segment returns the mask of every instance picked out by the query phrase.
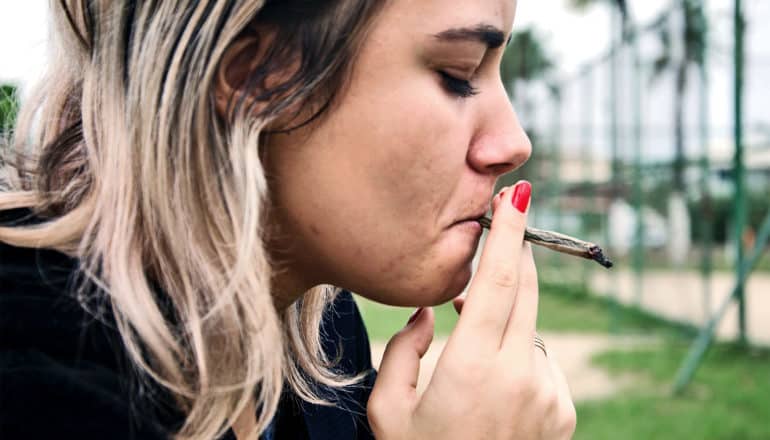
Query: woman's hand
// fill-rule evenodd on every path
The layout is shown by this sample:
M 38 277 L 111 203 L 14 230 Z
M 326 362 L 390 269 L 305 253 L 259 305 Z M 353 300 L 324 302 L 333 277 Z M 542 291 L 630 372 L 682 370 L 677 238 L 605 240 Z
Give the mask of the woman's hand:
M 478 269 L 464 302 L 459 320 L 439 360 L 429 385 L 420 397 L 416 391 L 419 362 L 432 340 L 434 315 L 430 308 L 418 310 L 404 329 L 392 338 L 385 351 L 377 380 L 368 403 L 368 418 L 376 437 L 382 439 L 570 439 L 577 423 L 575 410 L 565 378 L 555 361 L 534 345 L 538 298 L 537 273 L 529 244 L 523 242 L 527 208 L 529 200 L 528 183 L 520 182 L 515 187 L 504 190 L 495 200 L 493 223 L 483 251 Z

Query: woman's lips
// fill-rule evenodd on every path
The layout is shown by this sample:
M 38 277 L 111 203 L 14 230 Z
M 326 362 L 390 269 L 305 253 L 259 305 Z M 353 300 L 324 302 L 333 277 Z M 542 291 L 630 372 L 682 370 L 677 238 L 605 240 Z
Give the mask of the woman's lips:
M 480 235 L 482 231 L 482 226 L 477 220 L 473 219 L 468 219 L 470 220 L 465 220 L 457 222 L 452 226 L 458 228 L 467 229 L 468 231 L 472 231 Z

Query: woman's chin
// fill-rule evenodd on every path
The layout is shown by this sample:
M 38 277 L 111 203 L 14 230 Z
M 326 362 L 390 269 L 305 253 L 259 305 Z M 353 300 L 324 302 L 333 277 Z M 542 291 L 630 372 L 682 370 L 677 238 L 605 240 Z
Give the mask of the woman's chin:
M 440 279 L 433 280 L 429 283 L 430 287 L 411 292 L 412 294 L 404 298 L 405 301 L 404 306 L 417 307 L 438 306 L 452 300 L 463 292 L 470 281 L 472 274 L 472 267 L 470 263 Z
M 388 286 L 386 290 L 362 288 L 354 291 L 367 298 L 387 305 L 405 307 L 418 307 L 435 306 L 448 302 L 462 293 L 468 285 L 472 277 L 474 249 L 468 249 L 469 243 L 459 246 L 455 243 L 451 243 L 449 247 L 445 246 L 438 254 L 446 257 L 451 255 L 453 258 L 444 258 L 439 262 L 422 266 L 418 273 L 405 273 L 398 277 L 398 281 L 394 283 L 392 279 L 379 281 L 371 280 L 366 284 L 369 286 Z
M 456 256 L 455 261 L 446 266 L 454 268 L 442 274 L 441 278 L 434 281 L 434 286 L 443 286 L 443 288 L 434 291 L 431 305 L 435 305 L 444 303 L 454 298 L 463 292 L 468 285 L 472 277 L 473 271 L 473 261 L 478 245 L 478 239 L 474 239 L 469 243 L 462 243 L 461 247 L 453 243 L 452 252 L 447 253 Z
M 459 271 L 455 273 L 450 284 L 444 292 L 439 301 L 438 304 L 444 303 L 460 295 L 466 288 L 471 280 L 472 272 L 472 268 L 471 264 L 468 264 Z
M 394 290 L 379 291 L 363 290 L 353 290 L 358 294 L 370 300 L 391 306 L 404 307 L 427 307 L 440 305 L 449 301 L 461 294 L 470 281 L 471 275 L 471 268 L 470 264 L 450 275 L 442 278 L 430 279 L 423 282 L 402 286 L 396 286 Z

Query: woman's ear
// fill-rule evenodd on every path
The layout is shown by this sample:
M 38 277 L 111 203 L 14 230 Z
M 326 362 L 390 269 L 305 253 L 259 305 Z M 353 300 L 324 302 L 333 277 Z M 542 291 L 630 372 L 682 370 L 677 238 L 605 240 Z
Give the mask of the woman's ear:
M 277 30 L 267 27 L 253 28 L 254 33 L 236 39 L 224 53 L 217 69 L 214 87 L 214 100 L 217 114 L 226 121 L 230 119 L 234 110 L 233 103 L 243 103 L 244 107 L 257 114 L 262 111 L 270 104 L 269 100 L 280 100 L 290 93 L 285 87 L 295 76 L 300 68 L 300 55 L 284 47 L 276 51 L 272 44 L 290 44 L 286 42 L 276 43 Z M 289 109 L 282 115 L 271 115 L 266 129 L 279 128 L 289 124 L 299 113 L 295 106 Z
M 250 92 L 244 89 L 249 76 L 258 66 L 265 51 L 260 49 L 260 39 L 253 35 L 239 38 L 224 53 L 217 71 L 214 89 L 216 110 L 220 117 L 228 119 L 232 103 L 244 98 L 244 94 Z M 244 100 L 248 104 L 253 104 L 247 95 Z

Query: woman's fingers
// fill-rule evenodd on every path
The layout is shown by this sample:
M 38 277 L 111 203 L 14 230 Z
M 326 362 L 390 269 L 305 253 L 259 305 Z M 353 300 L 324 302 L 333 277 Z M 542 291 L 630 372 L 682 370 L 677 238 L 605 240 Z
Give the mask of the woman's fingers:
M 371 423 L 389 423 L 383 419 L 389 414 L 403 420 L 404 411 L 410 412 L 417 399 L 416 390 L 420 360 L 428 349 L 433 337 L 434 316 L 432 308 L 422 308 L 417 310 L 405 327 L 390 340 L 384 352 L 377 379 L 368 403 L 368 415 Z
M 576 412 L 567 380 L 562 370 L 558 365 L 557 358 L 555 353 L 549 353 L 548 359 L 551 372 L 556 388 L 560 396 L 558 412 L 559 414 L 557 418 L 561 423 L 554 429 L 565 438 L 571 438 L 575 430 L 576 424 Z
M 460 315 L 465 301 L 466 293 L 467 292 L 463 292 L 462 294 L 454 298 L 452 302 L 455 310 L 459 316 Z M 504 193 L 512 187 L 508 186 L 503 188 L 494 196 L 492 203 L 492 212 L 493 214 L 496 210 Z
M 496 350 L 499 346 L 519 290 L 519 261 L 523 246 L 523 238 L 531 190 L 530 182 L 520 181 L 514 187 L 503 194 L 494 214 L 490 231 L 487 237 L 476 274 L 470 285 L 457 326 L 457 337 L 475 340 L 474 344 L 480 344 L 483 340 L 493 345 Z
M 516 302 L 513 306 L 503 340 L 503 347 L 509 350 L 514 358 L 518 356 L 532 345 L 536 330 L 539 295 L 537 272 L 530 243 L 525 243 L 521 253 L 519 277 L 519 293 L 516 297 Z
M 557 386 L 557 387 L 562 395 L 566 396 L 567 400 L 572 401 L 571 393 L 566 377 L 563 372 L 559 366 L 556 358 L 554 353 L 550 353 L 548 358 L 549 360 L 549 368 L 551 369 L 552 375 Z
M 576 425 L 576 412 L 566 378 L 558 364 L 554 351 L 546 346 L 544 350 L 532 344 L 533 372 L 532 376 L 537 382 L 536 390 L 531 405 L 537 408 L 543 423 L 540 427 L 540 438 L 555 439 L 571 439 Z
M 507 186 L 500 189 L 497 193 L 492 199 L 491 208 L 492 216 L 496 211 L 501 199 L 506 192 L 513 187 Z M 464 292 L 452 300 L 454 308 L 458 315 L 461 314 L 462 308 L 465 302 L 466 292 Z

